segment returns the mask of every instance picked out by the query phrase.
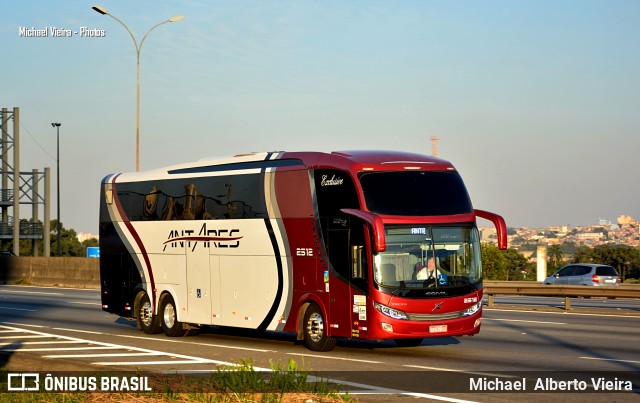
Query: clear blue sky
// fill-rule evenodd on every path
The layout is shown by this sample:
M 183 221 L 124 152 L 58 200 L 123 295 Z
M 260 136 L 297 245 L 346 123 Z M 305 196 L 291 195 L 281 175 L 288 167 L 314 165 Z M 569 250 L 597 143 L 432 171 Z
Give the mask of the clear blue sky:
M 61 122 L 62 223 L 76 231 L 98 233 L 98 186 L 105 174 L 135 170 L 135 48 L 127 31 L 113 19 L 91 10 L 98 3 L 129 26 L 139 41 L 154 24 L 179 14 L 186 19 L 159 27 L 149 35 L 142 49 L 141 112 L 142 170 L 213 156 L 255 151 L 288 150 L 393 149 L 431 153 L 430 135 L 438 135 L 440 156 L 453 162 L 465 179 L 475 207 L 503 214 L 509 226 L 588 225 L 600 218 L 614 220 L 622 213 L 640 220 L 640 188 L 637 177 L 640 146 L 640 4 L 639 0 L 369 1 L 67 1 L 47 2 L 28 0 L 3 3 L 0 18 L 1 61 L 0 66 L 0 107 L 21 107 L 21 171 L 50 166 L 55 176 L 55 132 L 50 123 Z M 20 38 L 19 27 L 38 28 L 56 27 L 79 31 L 81 26 L 105 30 L 106 38 Z M 55 181 L 52 177 L 52 215 L 55 219 Z M 22 216 L 28 217 L 30 209 L 25 205 Z

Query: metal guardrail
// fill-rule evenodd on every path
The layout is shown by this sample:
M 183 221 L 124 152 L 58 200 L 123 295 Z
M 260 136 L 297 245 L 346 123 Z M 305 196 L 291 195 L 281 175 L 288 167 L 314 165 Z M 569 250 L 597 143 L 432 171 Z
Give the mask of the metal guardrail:
M 494 307 L 494 295 L 501 295 L 545 296 L 564 297 L 564 310 L 571 310 L 571 298 L 584 297 L 619 298 L 636 299 L 640 299 L 640 286 L 634 285 L 624 285 L 617 287 L 572 286 L 561 286 L 545 285 L 541 283 L 533 282 L 507 282 L 485 281 L 483 294 L 487 295 L 487 303 L 488 307 Z

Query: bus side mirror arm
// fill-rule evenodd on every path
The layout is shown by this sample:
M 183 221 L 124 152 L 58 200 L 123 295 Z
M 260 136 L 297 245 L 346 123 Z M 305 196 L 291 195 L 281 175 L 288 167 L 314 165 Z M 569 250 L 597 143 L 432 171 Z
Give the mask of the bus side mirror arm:
M 347 209 L 341 209 L 341 213 L 342 212 L 348 215 L 354 216 L 363 220 L 370 226 L 373 233 L 373 248 L 376 253 L 384 252 L 386 249 L 386 242 L 384 230 L 384 224 L 382 219 L 378 216 L 372 213 L 363 211 L 356 209 Z
M 489 212 L 482 210 L 475 209 L 474 211 L 476 216 L 486 219 L 492 222 L 496 228 L 497 232 L 498 244 L 498 248 L 501 250 L 507 250 L 507 231 L 506 224 L 503 218 L 499 215 Z

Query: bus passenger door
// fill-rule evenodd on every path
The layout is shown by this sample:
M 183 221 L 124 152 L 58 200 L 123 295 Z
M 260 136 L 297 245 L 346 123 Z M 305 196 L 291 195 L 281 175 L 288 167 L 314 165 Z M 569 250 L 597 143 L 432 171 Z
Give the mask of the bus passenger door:
M 328 307 L 329 311 L 329 324 L 331 335 L 341 337 L 351 337 L 351 300 L 349 288 L 349 232 L 346 219 L 335 217 L 329 219 L 329 227 L 325 241 L 330 264 L 332 269 L 332 276 L 329 276 L 329 272 L 324 273 L 325 290 L 328 295 L 330 303 Z
M 363 223 L 356 219 L 335 217 L 329 225 L 328 238 L 328 252 L 330 261 L 337 277 L 330 284 L 330 320 L 331 334 L 343 337 L 361 338 L 367 330 L 367 258 Z
M 352 304 L 351 315 L 351 337 L 356 339 L 359 338 L 366 339 L 368 327 L 368 315 L 369 315 L 367 303 L 368 295 L 368 261 L 367 256 L 369 256 L 367 242 L 366 244 L 365 229 L 363 223 L 357 219 L 352 219 L 349 241 L 349 265 L 350 294 L 349 297 Z
M 205 243 L 201 241 L 191 241 L 186 244 L 187 286 L 187 316 L 184 322 L 200 324 L 211 324 L 211 310 L 212 306 L 211 297 L 211 283 L 210 260 L 209 248 L 205 247 Z

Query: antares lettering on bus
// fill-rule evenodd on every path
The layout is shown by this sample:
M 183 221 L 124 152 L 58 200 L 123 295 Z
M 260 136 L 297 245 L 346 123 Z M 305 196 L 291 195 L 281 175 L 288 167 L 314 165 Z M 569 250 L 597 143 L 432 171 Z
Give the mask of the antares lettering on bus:
M 199 245 L 207 249 L 212 247 L 217 248 L 238 248 L 240 245 L 240 240 L 244 237 L 239 235 L 240 229 L 208 229 L 205 222 L 196 235 L 194 230 L 171 230 L 164 244 L 163 252 L 167 249 L 167 246 L 171 248 L 184 248 L 185 246 L 195 248 Z

